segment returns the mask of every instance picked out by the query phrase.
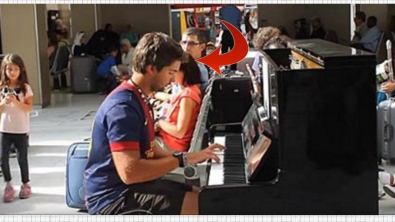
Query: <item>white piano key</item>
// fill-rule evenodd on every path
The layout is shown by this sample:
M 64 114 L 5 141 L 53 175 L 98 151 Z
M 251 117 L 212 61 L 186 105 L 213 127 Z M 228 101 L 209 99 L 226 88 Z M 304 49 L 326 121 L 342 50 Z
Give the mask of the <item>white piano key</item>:
M 216 150 L 215 152 L 218 156 L 220 158 L 220 162 L 218 163 L 214 161 L 211 162 L 211 166 L 210 173 L 208 181 L 208 185 L 220 185 L 224 183 L 224 170 L 223 166 L 224 156 L 224 151 L 222 150 Z M 217 143 L 221 145 L 225 146 L 226 141 L 226 137 L 224 136 L 218 136 L 214 138 L 214 143 Z
M 225 146 L 226 141 L 226 137 L 224 136 L 216 136 L 214 139 L 214 143 L 217 143 L 221 145 Z
M 210 173 L 208 181 L 208 184 L 209 186 L 214 185 L 220 185 L 224 184 L 224 170 L 223 165 L 224 155 L 222 154 L 223 155 L 218 155 L 220 159 L 220 161 L 221 162 L 217 163 L 214 161 L 211 162 L 211 166 Z
M 216 136 L 218 137 L 214 137 L 214 143 L 217 143 L 221 145 L 225 146 L 226 142 L 226 137 L 224 136 Z M 220 154 L 224 154 L 224 151 L 222 150 L 215 150 L 214 153 L 218 155 Z
M 215 151 L 215 152 L 218 156 L 221 162 L 217 163 L 215 161 L 211 161 L 210 173 L 208 179 L 207 185 L 209 186 L 216 185 L 222 185 L 225 183 L 224 172 L 225 172 L 224 167 L 224 163 L 223 163 L 226 151 L 220 150 Z M 225 146 L 226 142 L 226 136 L 217 136 L 215 137 L 214 138 L 214 143 L 217 143 Z

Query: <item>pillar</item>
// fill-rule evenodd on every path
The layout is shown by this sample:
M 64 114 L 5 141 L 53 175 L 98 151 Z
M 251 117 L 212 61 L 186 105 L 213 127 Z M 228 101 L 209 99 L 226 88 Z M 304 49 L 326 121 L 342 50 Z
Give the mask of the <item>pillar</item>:
M 47 54 L 46 18 L 46 4 L 2 4 L 0 7 L 2 20 L 1 21 L 3 54 L 12 53 L 17 54 L 21 56 L 25 64 L 30 85 L 31 85 L 34 93 L 34 105 L 43 108 L 49 105 L 51 97 L 50 92 L 49 62 Z
M 74 40 L 75 37 L 77 32 L 81 31 L 85 31 L 86 35 L 86 39 L 89 40 L 96 30 L 96 11 L 95 13 L 96 6 L 93 4 L 71 4 L 70 7 L 71 33 L 73 37 Z

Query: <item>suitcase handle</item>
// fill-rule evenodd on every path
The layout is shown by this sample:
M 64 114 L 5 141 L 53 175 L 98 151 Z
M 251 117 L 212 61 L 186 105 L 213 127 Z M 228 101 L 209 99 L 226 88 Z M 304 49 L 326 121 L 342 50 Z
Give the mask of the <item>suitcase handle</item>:
M 90 150 L 89 149 L 89 143 L 88 141 L 84 141 L 84 142 L 73 143 L 70 147 L 73 147 L 72 151 L 69 154 L 69 156 L 74 156 L 78 153 L 82 151 Z
M 388 124 L 384 126 L 384 141 L 388 142 L 388 141 L 392 140 L 393 136 L 394 130 L 392 126 L 393 125 Z

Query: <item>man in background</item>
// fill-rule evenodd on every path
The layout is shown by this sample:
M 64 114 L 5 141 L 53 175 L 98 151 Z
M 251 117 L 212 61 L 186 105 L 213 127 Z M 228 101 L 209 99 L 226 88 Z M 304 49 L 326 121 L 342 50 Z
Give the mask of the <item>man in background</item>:
M 241 31 L 241 27 L 240 26 L 242 19 L 242 12 L 233 4 L 227 4 L 226 6 L 222 7 L 219 11 L 219 15 L 220 19 L 225 21 L 236 27 L 239 31 Z M 234 41 L 233 37 L 231 33 L 225 25 L 221 23 L 221 26 L 223 31 L 221 43 L 222 46 L 221 51 L 222 54 L 226 53 L 231 50 L 234 46 Z M 237 70 L 237 63 L 230 65 L 230 70 Z
M 195 60 L 202 58 L 205 54 L 207 43 L 207 39 L 205 33 L 195 28 L 188 28 L 183 34 L 182 36 L 181 45 L 184 51 L 188 52 Z M 196 63 L 198 64 L 201 74 L 202 85 L 201 83 L 202 94 L 203 94 L 209 83 L 209 77 L 208 70 L 204 64 L 199 62 Z
M 353 47 L 371 52 L 376 52 L 377 47 L 381 32 L 377 26 L 377 18 L 374 16 L 370 16 L 367 20 L 367 24 L 368 30 L 363 34 L 361 38 L 357 43 L 352 45 Z
M 355 32 L 354 30 L 354 35 L 351 43 L 357 43 L 362 37 L 367 30 L 368 28 L 365 22 L 366 22 L 366 15 L 364 12 L 360 11 L 358 12 L 356 12 L 355 16 L 354 21 L 356 28 Z

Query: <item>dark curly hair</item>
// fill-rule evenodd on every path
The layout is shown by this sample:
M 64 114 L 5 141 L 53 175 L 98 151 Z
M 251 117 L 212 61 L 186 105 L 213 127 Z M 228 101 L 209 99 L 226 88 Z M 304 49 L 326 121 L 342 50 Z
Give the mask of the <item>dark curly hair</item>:
M 281 30 L 275 27 L 262 27 L 264 28 L 260 28 L 254 37 L 253 42 L 255 49 L 259 50 L 263 48 L 269 40 L 273 38 L 273 37 L 280 36 L 281 34 Z
M 288 37 L 289 36 L 283 35 L 279 36 L 275 36 L 268 40 L 264 46 L 262 47 L 263 49 L 274 48 L 286 48 L 288 47 L 288 43 L 292 40 Z

